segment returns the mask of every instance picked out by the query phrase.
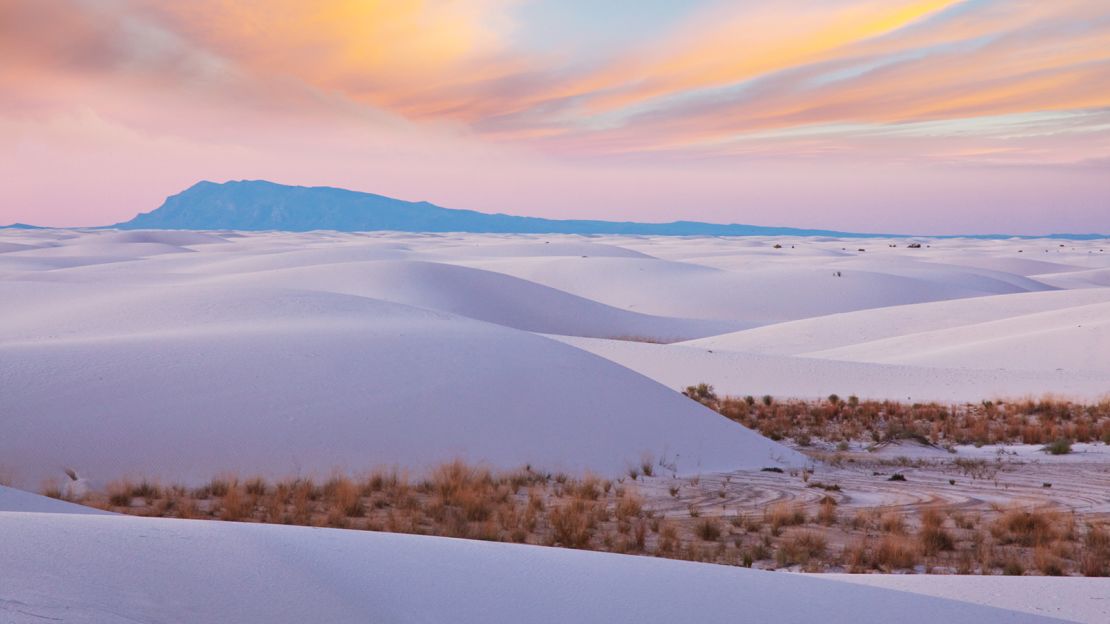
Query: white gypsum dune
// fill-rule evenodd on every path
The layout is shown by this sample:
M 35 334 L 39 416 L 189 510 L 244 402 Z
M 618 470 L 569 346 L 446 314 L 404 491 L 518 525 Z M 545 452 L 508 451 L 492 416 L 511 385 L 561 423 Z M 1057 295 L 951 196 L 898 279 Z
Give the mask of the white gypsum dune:
M 416 468 L 458 457 L 508 467 L 523 465 L 617 473 L 649 455 L 682 472 L 753 468 L 776 462 L 801 463 L 803 458 L 679 396 L 676 389 L 705 381 L 728 393 L 809 397 L 836 393 L 878 398 L 961 401 L 1049 392 L 1086 400 L 1108 391 L 1103 318 L 1110 291 L 1093 284 L 1062 291 L 1037 279 L 1087 275 L 1110 264 L 1098 241 L 1079 242 L 936 240 L 910 250 L 903 240 L 790 238 L 672 238 L 373 233 L 369 234 L 34 230 L 0 233 L 0 374 L 5 433 L 0 467 L 29 488 L 71 466 L 95 480 L 138 475 L 196 481 L 220 471 L 262 472 L 273 476 L 363 469 L 386 463 Z M 697 338 L 670 346 L 628 341 L 668 341 Z
M 6 539 L 0 540 L 0 620 L 17 624 L 47 620 L 103 624 L 142 621 L 179 622 L 428 622 L 676 622 L 695 618 L 700 622 L 733 622 L 738 618 L 789 623 L 822 621 L 995 624 L 1057 622 L 1029 612 L 1030 595 L 1013 600 L 1022 611 L 1005 609 L 1005 599 L 992 606 L 784 573 L 556 548 L 349 530 L 76 513 L 41 513 L 44 503 L 22 500 L 23 511 L 6 504 L 10 491 L 0 486 L 0 522 Z

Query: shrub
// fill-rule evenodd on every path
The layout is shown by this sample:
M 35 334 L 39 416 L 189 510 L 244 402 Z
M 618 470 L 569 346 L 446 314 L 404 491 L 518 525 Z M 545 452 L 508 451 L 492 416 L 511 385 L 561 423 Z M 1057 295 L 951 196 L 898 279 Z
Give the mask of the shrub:
M 838 518 L 836 501 L 829 497 L 825 497 L 819 507 L 816 520 L 824 525 L 829 526 L 836 524 Z
M 149 481 L 145 479 L 138 484 L 132 487 L 131 492 L 132 498 L 143 498 L 149 501 L 161 496 L 161 488 Z
M 116 507 L 127 507 L 131 505 L 133 497 L 132 495 L 133 487 L 131 484 L 126 482 L 117 482 L 109 484 L 107 488 L 107 492 L 109 504 Z
M 806 516 L 803 505 L 798 504 L 794 505 L 790 505 L 786 503 L 779 503 L 770 507 L 765 513 L 765 522 L 771 524 L 773 530 L 777 530 L 785 527 L 804 524 L 806 521 Z
M 1003 544 L 1017 544 L 1023 546 L 1034 546 L 1047 544 L 1056 538 L 1057 532 L 1055 525 L 1059 519 L 1056 514 L 1040 511 L 1025 511 L 1018 509 L 1010 509 L 1002 514 L 992 525 L 990 530 L 992 535 Z
M 1063 560 L 1056 556 L 1048 548 L 1039 547 L 1034 550 L 1034 563 L 1037 569 L 1047 576 L 1063 576 L 1065 564 Z
M 625 493 L 618 500 L 615 510 L 616 519 L 620 522 L 627 522 L 633 518 L 639 517 L 642 512 L 642 505 L 641 501 L 637 495 L 632 493 Z
M 1079 570 L 1084 576 L 1095 577 L 1101 577 L 1110 576 L 1110 530 L 1103 526 L 1089 525 L 1087 533 L 1084 539 L 1084 548 L 1079 563 Z
M 881 515 L 879 524 L 880 528 L 883 532 L 901 535 L 906 533 L 905 522 L 903 516 L 896 512 L 886 512 Z
M 695 523 L 694 531 L 697 536 L 704 541 L 714 541 L 718 540 L 721 534 L 721 529 L 717 519 L 707 518 Z
M 243 483 L 246 493 L 255 496 L 262 496 L 266 494 L 268 488 L 265 480 L 261 477 L 255 477 Z
M 1043 450 L 1053 455 L 1064 455 L 1072 452 L 1072 441 L 1066 438 L 1058 438 L 1044 447 Z
M 875 565 L 884 570 L 888 571 L 900 569 L 911 569 L 917 564 L 917 552 L 912 543 L 905 537 L 883 537 L 876 549 L 874 555 Z
M 221 501 L 223 510 L 220 516 L 221 519 L 229 521 L 238 521 L 244 519 L 248 510 L 241 493 L 238 484 L 229 484 Z
M 943 527 L 943 516 L 937 511 L 933 509 L 926 509 L 922 516 L 922 527 L 918 534 L 923 553 L 927 556 L 932 556 L 941 551 L 948 551 L 953 550 L 955 545 L 952 537 Z
M 797 564 L 806 564 L 812 559 L 824 556 L 827 548 L 827 542 L 824 537 L 814 531 L 803 531 L 783 541 L 776 553 L 776 562 L 782 566 Z
M 592 504 L 580 499 L 574 499 L 570 503 L 554 508 L 550 511 L 549 518 L 553 532 L 553 540 L 555 544 L 570 548 L 584 549 L 588 547 L 593 534 L 594 524 Z
M 350 480 L 344 477 L 336 477 L 324 485 L 324 497 L 331 502 L 334 513 L 341 517 L 362 517 L 365 513 L 365 507 L 362 501 L 360 489 Z
M 718 397 L 714 391 L 713 386 L 703 383 L 692 386 L 688 386 L 683 392 L 684 395 L 707 406 L 715 409 L 718 402 Z

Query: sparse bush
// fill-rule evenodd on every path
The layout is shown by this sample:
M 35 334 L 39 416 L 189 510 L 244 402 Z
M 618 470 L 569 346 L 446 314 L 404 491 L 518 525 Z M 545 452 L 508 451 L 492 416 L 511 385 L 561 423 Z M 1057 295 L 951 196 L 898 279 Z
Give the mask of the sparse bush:
M 618 499 L 615 510 L 615 514 L 618 522 L 627 522 L 634 518 L 639 517 L 642 513 L 642 505 L 641 500 L 636 494 L 627 493 Z
M 1072 441 L 1066 438 L 1058 438 L 1044 447 L 1044 450 L 1050 454 L 1055 455 L 1064 455 L 1072 452 Z
M 1039 547 L 1034 550 L 1034 563 L 1037 569 L 1043 574 L 1047 576 L 1062 576 L 1066 573 L 1064 572 L 1065 564 L 1063 560 L 1052 553 L 1049 549 L 1043 547 Z
M 266 494 L 268 488 L 265 480 L 260 477 L 255 477 L 244 482 L 244 487 L 247 494 L 254 496 L 262 496 Z
M 784 503 L 779 503 L 770 507 L 765 513 L 765 522 L 771 525 L 773 531 L 777 532 L 784 527 L 800 525 L 806 523 L 806 514 L 802 505 L 791 505 Z
M 887 536 L 882 539 L 875 551 L 874 556 L 875 565 L 880 569 L 887 571 L 903 569 L 911 569 L 916 565 L 918 556 L 916 548 L 907 538 Z
M 582 499 L 575 499 L 569 503 L 552 509 L 549 515 L 549 520 L 552 527 L 554 544 L 570 548 L 584 549 L 588 547 L 593 533 L 594 524 L 592 504 Z
M 125 481 L 110 483 L 107 487 L 108 502 L 112 507 L 126 507 L 131 506 L 133 486 L 129 483 Z
M 944 517 L 934 509 L 927 509 L 922 515 L 922 526 L 919 532 L 919 538 L 923 553 L 927 556 L 932 556 L 941 551 L 949 551 L 954 549 L 954 541 L 950 533 L 943 528 Z
M 1048 544 L 1056 538 L 1057 532 L 1055 525 L 1059 520 L 1058 515 L 1050 512 L 1036 511 L 1024 511 L 1020 509 L 1010 509 L 997 518 L 990 529 L 992 535 L 1002 544 L 1017 544 L 1023 546 L 1035 546 Z
M 837 504 L 833 498 L 825 497 L 820 505 L 816 518 L 818 522 L 826 526 L 830 526 L 836 524 L 838 519 L 837 508 Z
M 1101 577 L 1110 576 L 1110 531 L 1105 526 L 1089 525 L 1084 540 L 1084 546 L 1079 563 L 1079 572 L 1085 576 L 1092 577 Z
M 827 540 L 818 533 L 810 531 L 802 531 L 784 540 L 776 552 L 776 561 L 781 567 L 796 564 L 806 564 L 812 559 L 824 556 L 827 548 Z
M 903 536 L 906 532 L 905 521 L 902 515 L 896 512 L 885 512 L 880 517 L 880 529 L 884 532 Z
M 683 392 L 684 395 L 715 410 L 718 402 L 718 397 L 715 392 L 713 386 L 703 383 L 692 386 L 688 386 Z
M 221 500 L 222 508 L 221 519 L 229 521 L 238 521 L 244 519 L 248 510 L 238 485 L 234 483 L 229 483 Z
M 694 532 L 698 537 L 704 541 L 717 541 L 721 534 L 721 529 L 717 519 L 707 518 L 695 524 Z

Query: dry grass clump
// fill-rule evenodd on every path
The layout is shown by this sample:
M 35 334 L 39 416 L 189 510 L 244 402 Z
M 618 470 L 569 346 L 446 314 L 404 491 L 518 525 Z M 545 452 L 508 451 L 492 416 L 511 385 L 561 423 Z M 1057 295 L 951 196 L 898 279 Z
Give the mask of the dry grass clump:
M 804 446 L 817 439 L 833 442 L 855 441 L 873 443 L 912 439 L 931 444 L 972 444 L 981 445 L 1003 443 L 1045 444 L 1047 453 L 1068 453 L 1073 442 L 1110 442 L 1110 399 L 1086 405 L 1052 398 L 973 403 L 954 405 L 935 403 L 903 403 L 895 401 L 862 401 L 854 396 L 845 401 L 835 394 L 822 401 L 776 400 L 768 396 L 759 401 L 752 397 L 719 397 L 708 384 L 687 387 L 684 394 L 729 418 L 775 440 L 792 439 Z
M 792 535 L 780 543 L 776 553 L 776 562 L 781 566 L 788 566 L 796 564 L 808 564 L 811 560 L 823 557 L 827 550 L 827 541 L 825 537 L 814 531 L 802 531 Z
M 945 517 L 937 510 L 930 508 L 923 512 L 921 518 L 922 525 L 918 534 L 923 554 L 927 556 L 932 556 L 942 551 L 953 551 L 955 547 L 953 536 L 943 527 Z
M 906 525 L 904 517 L 901 513 L 891 511 L 883 513 L 879 519 L 879 526 L 882 531 L 886 533 L 890 533 L 900 535 L 906 534 Z
M 721 528 L 720 523 L 715 519 L 711 518 L 707 518 L 695 523 L 694 533 L 701 539 L 705 541 L 714 541 L 718 540 L 721 534 Z
M 918 561 L 918 550 L 915 544 L 907 537 L 887 536 L 882 538 L 873 555 L 873 565 L 879 570 L 890 571 L 914 568 Z
M 587 548 L 599 521 L 604 519 L 598 505 L 585 499 L 577 498 L 566 504 L 553 508 L 550 513 L 549 520 L 553 531 L 551 541 L 552 545 L 558 545 L 570 548 Z
M 825 526 L 832 526 L 838 522 L 837 503 L 833 498 L 826 496 L 821 501 L 818 512 L 816 516 L 816 521 Z
M 769 524 L 774 535 L 776 535 L 785 527 L 795 526 L 805 524 L 807 518 L 804 506 L 799 504 L 777 503 L 768 508 L 765 513 L 764 518 L 765 523 Z
M 992 536 L 1001 544 L 1017 544 L 1023 546 L 1041 546 L 1049 544 L 1057 538 L 1059 530 L 1062 524 L 1060 514 L 1053 512 L 1034 510 L 1028 511 L 1017 508 L 1012 508 L 1004 512 L 991 526 L 990 531 Z
M 1094 577 L 1103 577 L 1110 576 L 1110 526 L 1104 525 L 1089 525 L 1084 540 L 1079 562 L 1079 572 L 1085 576 Z

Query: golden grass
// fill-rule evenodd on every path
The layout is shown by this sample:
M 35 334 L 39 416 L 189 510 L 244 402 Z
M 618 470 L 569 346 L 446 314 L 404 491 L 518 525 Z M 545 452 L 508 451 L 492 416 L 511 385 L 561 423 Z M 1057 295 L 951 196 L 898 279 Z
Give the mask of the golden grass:
M 900 536 L 887 536 L 882 538 L 874 552 L 872 561 L 875 567 L 884 571 L 891 571 L 903 569 L 912 569 L 919 562 L 919 555 L 917 547 L 909 538 Z
M 498 471 L 453 461 L 416 477 L 390 470 L 378 470 L 361 477 L 337 474 L 322 482 L 304 478 L 273 481 L 224 475 L 196 488 L 127 481 L 114 482 L 81 502 L 134 515 L 277 523 L 411 533 L 638 554 L 766 568 L 798 566 L 805 570 L 886 571 L 924 570 L 969 574 L 1082 574 L 1096 577 L 1110 575 L 1110 525 L 1095 516 L 1078 523 L 1074 515 L 1050 509 L 993 508 L 973 513 L 949 510 L 937 505 L 920 510 L 864 509 L 845 521 L 834 496 L 769 504 L 762 512 L 735 513 L 718 504 L 674 499 L 667 478 L 605 480 L 593 475 L 551 475 L 530 470 Z
M 1110 399 L 1084 404 L 1048 397 L 1037 400 L 986 401 L 966 404 L 916 403 L 910 404 L 893 401 L 862 401 L 855 397 L 844 400 L 834 394 L 822 401 L 792 400 L 777 400 L 767 396 L 758 401 L 753 397 L 720 397 L 705 383 L 686 388 L 684 394 L 729 418 L 776 440 L 791 439 L 804 446 L 816 438 L 831 442 L 855 442 L 874 443 L 910 439 L 932 444 L 971 444 L 982 445 L 1000 443 L 1045 444 L 1050 451 L 1058 453 L 1069 452 L 1071 442 L 1101 442 L 1110 444 Z
M 944 527 L 944 516 L 937 510 L 932 507 L 923 511 L 921 518 L 922 525 L 918 534 L 922 551 L 925 556 L 932 556 L 944 551 L 954 550 L 955 546 L 954 538 Z

